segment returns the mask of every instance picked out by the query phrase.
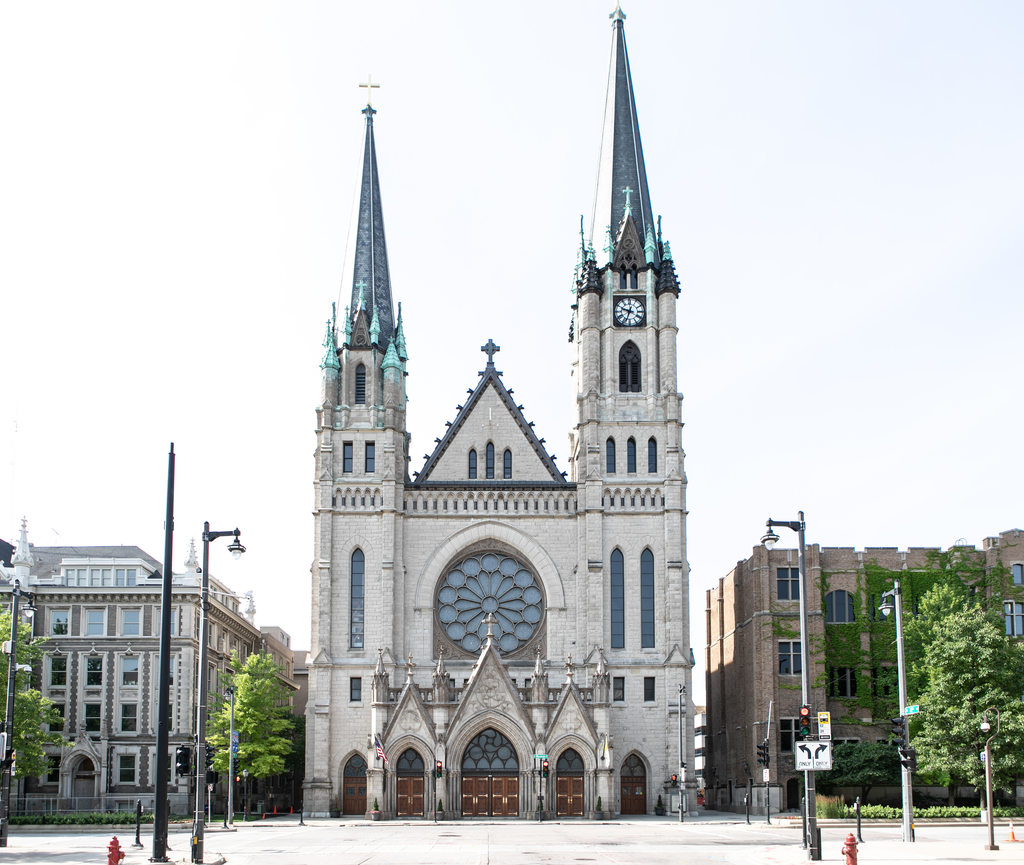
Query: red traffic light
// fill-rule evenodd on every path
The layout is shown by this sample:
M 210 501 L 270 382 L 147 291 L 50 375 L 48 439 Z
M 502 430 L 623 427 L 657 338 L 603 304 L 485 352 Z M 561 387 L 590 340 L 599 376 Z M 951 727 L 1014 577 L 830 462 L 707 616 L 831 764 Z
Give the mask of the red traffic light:
M 809 719 L 811 710 L 809 706 L 804 705 L 800 707 L 799 714 L 801 719 Z
M 544 778 L 549 777 L 549 762 L 546 758 L 542 762 L 542 773 Z
M 678 782 L 678 775 L 676 774 L 672 774 L 671 777 L 671 786 L 673 787 L 677 786 Z
M 435 763 L 435 774 L 436 778 L 441 778 L 442 774 L 443 766 L 442 761 L 438 760 Z

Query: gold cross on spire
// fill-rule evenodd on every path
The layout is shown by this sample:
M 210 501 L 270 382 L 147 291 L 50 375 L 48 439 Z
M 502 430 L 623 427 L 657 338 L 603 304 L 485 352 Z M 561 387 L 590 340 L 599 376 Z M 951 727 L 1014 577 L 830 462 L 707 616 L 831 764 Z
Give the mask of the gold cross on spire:
M 357 85 L 361 88 L 367 89 L 367 106 L 372 107 L 371 105 L 372 89 L 379 89 L 380 85 L 372 82 L 372 77 L 368 72 L 367 81 L 368 82 Z

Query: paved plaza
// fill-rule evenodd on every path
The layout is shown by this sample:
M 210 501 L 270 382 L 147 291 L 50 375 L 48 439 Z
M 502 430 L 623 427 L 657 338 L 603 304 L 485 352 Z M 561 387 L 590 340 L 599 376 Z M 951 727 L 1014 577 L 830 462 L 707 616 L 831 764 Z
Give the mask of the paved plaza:
M 206 864 L 224 861 L 237 865 L 348 865 L 525 865 L 594 862 L 628 865 L 672 865 L 702 863 L 798 865 L 807 861 L 806 851 L 801 848 L 799 822 L 782 818 L 767 826 L 761 817 L 748 825 L 734 815 L 708 814 L 681 824 L 669 818 L 638 817 L 606 822 L 575 821 L 538 823 L 526 821 L 369 822 L 362 820 L 314 820 L 302 827 L 294 817 L 237 825 L 235 832 L 212 827 L 207 835 Z M 896 865 L 900 863 L 1024 862 L 1024 843 L 1005 843 L 1010 827 L 999 824 L 996 834 L 999 851 L 985 851 L 987 832 L 983 825 L 969 824 L 920 827 L 916 844 L 902 843 L 899 824 L 865 824 L 858 860 L 865 865 Z M 1 859 L 14 863 L 66 863 L 72 865 L 104 862 L 112 832 L 43 832 L 14 827 Z M 842 863 L 841 847 L 852 826 L 827 824 L 822 829 L 822 862 Z M 116 832 L 126 851 L 125 865 L 149 863 L 151 837 L 143 831 L 143 849 L 131 848 L 135 832 Z M 189 861 L 189 831 L 173 828 L 170 838 L 172 862 Z

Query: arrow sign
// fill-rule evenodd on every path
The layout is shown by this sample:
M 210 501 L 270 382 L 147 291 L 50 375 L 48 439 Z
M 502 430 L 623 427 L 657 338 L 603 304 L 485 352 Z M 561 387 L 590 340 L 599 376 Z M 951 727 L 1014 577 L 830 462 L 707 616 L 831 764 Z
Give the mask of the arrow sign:
M 832 742 L 809 742 L 797 744 L 795 755 L 795 770 L 800 771 L 823 771 L 830 770 L 833 764 L 832 757 Z

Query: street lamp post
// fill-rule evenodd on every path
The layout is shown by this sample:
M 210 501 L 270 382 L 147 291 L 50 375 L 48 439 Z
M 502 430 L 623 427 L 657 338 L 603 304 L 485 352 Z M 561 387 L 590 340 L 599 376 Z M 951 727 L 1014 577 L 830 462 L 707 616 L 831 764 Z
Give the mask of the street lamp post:
M 899 579 L 895 577 L 892 590 L 883 593 L 879 609 L 883 616 L 895 611 L 899 715 L 905 717 L 906 708 L 908 704 L 906 682 L 901 587 Z M 906 734 L 905 752 L 901 749 L 902 823 L 903 841 L 909 843 L 914 841 L 913 824 L 912 751 L 910 747 L 909 724 L 904 727 Z
M 229 824 L 233 826 L 234 819 L 233 804 L 234 753 L 235 741 L 234 721 L 235 691 L 233 687 L 227 687 L 226 694 L 230 700 L 229 752 L 227 805 L 225 817 L 225 829 Z
M 686 761 L 684 731 L 684 708 L 686 692 L 685 685 L 680 684 L 678 695 L 679 735 L 679 765 L 680 769 L 679 780 L 680 785 L 679 790 L 680 794 L 679 809 L 679 822 L 683 823 L 685 814 L 687 793 L 686 792 Z
M 990 707 L 985 710 L 980 728 L 982 732 L 987 733 L 992 729 L 988 719 L 988 713 L 994 711 L 996 715 L 996 731 L 986 739 L 984 755 L 985 759 L 986 798 L 988 831 L 989 842 L 984 849 L 989 850 L 999 850 L 999 846 L 995 844 L 994 837 L 993 798 L 991 759 L 991 742 L 999 732 L 1000 726 L 1000 710 L 995 707 Z
M 808 638 L 807 585 L 805 554 L 805 525 L 804 512 L 800 510 L 797 521 L 776 521 L 770 518 L 765 522 L 768 530 L 760 541 L 769 552 L 779 541 L 779 537 L 772 531 L 772 527 L 786 527 L 798 533 L 798 543 L 799 614 L 801 646 L 801 688 L 803 705 L 810 706 L 810 658 Z M 821 859 L 816 822 L 815 776 L 813 770 L 805 770 L 805 810 L 807 838 L 805 840 L 810 860 L 816 861 Z
M 240 530 L 236 528 L 229 531 L 211 531 L 208 520 L 203 528 L 203 556 L 200 601 L 200 618 L 198 688 L 196 712 L 196 754 L 195 767 L 196 797 L 192 841 L 191 862 L 203 863 L 205 823 L 205 798 L 206 790 L 205 767 L 205 730 L 207 718 L 208 681 L 207 674 L 207 657 L 209 602 L 209 543 L 221 537 L 233 536 L 228 548 L 236 559 L 246 550 L 239 540 Z
M 34 593 L 22 591 L 20 579 L 14 579 L 12 589 L 11 634 L 10 642 L 5 716 L 0 754 L 2 761 L 3 784 L 0 788 L 3 798 L 3 806 L 0 812 L 0 847 L 6 847 L 7 843 L 10 814 L 14 743 L 14 705 L 16 689 L 16 675 L 19 669 L 31 670 L 26 664 L 21 667 L 17 664 L 17 635 L 19 619 L 19 599 L 24 596 L 29 604 L 28 609 L 33 610 Z M 22 551 L 22 546 L 19 542 L 18 553 L 14 558 L 14 565 L 19 566 L 18 556 Z M 26 544 L 25 552 L 29 556 L 25 570 L 33 563 Z M 22 531 L 23 537 L 25 529 L 23 525 Z

